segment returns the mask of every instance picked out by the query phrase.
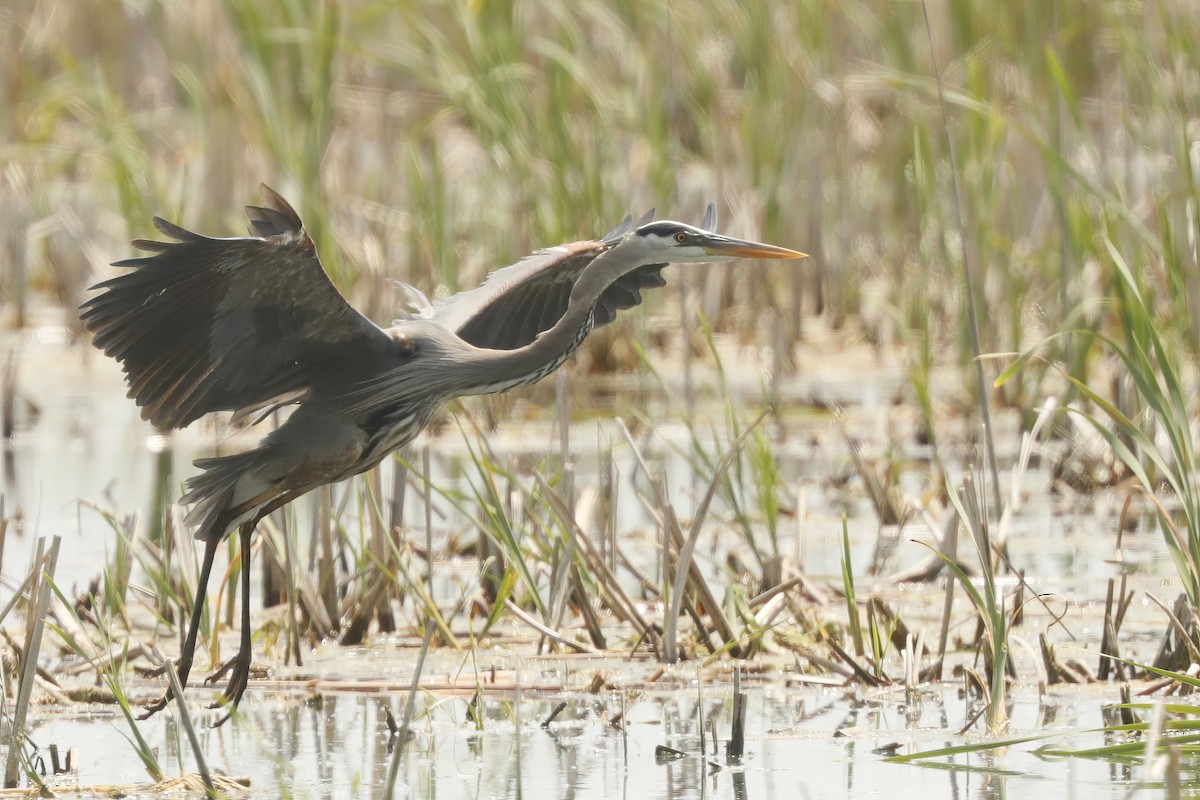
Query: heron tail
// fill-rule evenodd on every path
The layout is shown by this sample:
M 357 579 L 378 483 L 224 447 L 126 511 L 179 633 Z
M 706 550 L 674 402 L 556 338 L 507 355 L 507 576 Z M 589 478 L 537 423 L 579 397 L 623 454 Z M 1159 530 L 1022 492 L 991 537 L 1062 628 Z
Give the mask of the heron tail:
M 203 540 L 224 535 L 233 527 L 250 516 L 279 492 L 273 483 L 264 477 L 261 468 L 269 462 L 267 448 L 258 448 L 243 453 L 213 458 L 199 459 L 193 463 L 204 471 L 185 482 L 186 491 L 179 502 L 192 507 L 185 517 L 185 524 L 196 527 L 195 538 Z

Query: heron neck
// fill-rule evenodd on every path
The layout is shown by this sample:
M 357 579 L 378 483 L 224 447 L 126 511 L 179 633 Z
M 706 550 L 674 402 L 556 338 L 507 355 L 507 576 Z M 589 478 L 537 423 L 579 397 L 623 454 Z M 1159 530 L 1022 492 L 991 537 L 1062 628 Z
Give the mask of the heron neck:
M 539 380 L 554 370 L 576 350 L 592 329 L 594 309 L 601 296 L 616 280 L 641 265 L 644 260 L 638 249 L 639 242 L 626 239 L 591 262 L 579 276 L 572 290 L 566 311 L 553 326 L 542 332 L 529 345 L 509 351 L 487 351 L 487 368 L 483 370 L 477 394 L 490 393 Z
M 540 334 L 529 344 L 513 350 L 479 350 L 486 355 L 486 366 L 476 372 L 473 390 L 467 394 L 491 394 L 538 381 L 556 369 L 576 351 L 592 327 L 594 305 L 576 304 L 572 301 L 567 310 L 553 326 Z

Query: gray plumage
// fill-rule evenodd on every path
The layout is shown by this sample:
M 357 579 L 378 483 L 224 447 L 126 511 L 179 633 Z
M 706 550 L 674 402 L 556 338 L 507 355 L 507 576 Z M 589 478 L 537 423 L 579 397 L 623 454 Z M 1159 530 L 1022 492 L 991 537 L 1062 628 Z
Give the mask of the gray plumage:
M 255 523 L 266 514 L 314 488 L 366 470 L 416 436 L 440 406 L 454 397 L 502 391 L 541 379 L 566 361 L 595 327 L 611 322 L 619 311 L 640 304 L 643 291 L 665 285 L 661 270 L 670 262 L 724 261 L 739 257 L 800 258 L 796 251 L 730 238 L 677 222 L 628 219 L 601 239 L 548 248 L 491 274 L 480 287 L 431 304 L 384 330 L 353 309 L 332 285 L 296 212 L 282 197 L 263 185 L 264 207 L 247 207 L 250 237 L 210 239 L 155 217 L 154 226 L 174 242 L 133 241 L 150 255 L 116 263 L 130 272 L 91 287 L 99 292 L 81 307 L 81 317 L 96 346 L 123 364 L 131 396 L 146 418 L 162 428 L 180 428 L 209 413 L 229 410 L 238 417 L 285 404 L 299 404 L 286 421 L 249 452 L 196 461 L 202 473 L 188 480 L 182 502 L 192 507 L 186 519 L 207 546 L 191 624 L 178 671 L 187 679 L 205 588 L 218 541 L 237 526 L 246 552 Z M 243 603 L 243 651 L 221 671 L 233 670 L 225 698 L 236 704 L 245 688 L 250 655 L 248 602 Z M 716 226 L 711 205 L 703 227 Z M 148 712 L 166 706 L 169 693 Z

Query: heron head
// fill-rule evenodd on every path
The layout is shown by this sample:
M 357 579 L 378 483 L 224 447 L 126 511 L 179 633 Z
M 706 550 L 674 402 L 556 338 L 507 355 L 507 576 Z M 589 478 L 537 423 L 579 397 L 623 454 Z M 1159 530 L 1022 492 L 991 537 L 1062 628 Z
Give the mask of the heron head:
M 785 248 L 726 236 L 675 221 L 659 221 L 640 226 L 628 236 L 636 238 L 647 251 L 648 256 L 661 254 L 661 260 L 678 263 L 718 262 L 744 258 L 773 259 L 794 259 L 807 258 L 806 254 Z

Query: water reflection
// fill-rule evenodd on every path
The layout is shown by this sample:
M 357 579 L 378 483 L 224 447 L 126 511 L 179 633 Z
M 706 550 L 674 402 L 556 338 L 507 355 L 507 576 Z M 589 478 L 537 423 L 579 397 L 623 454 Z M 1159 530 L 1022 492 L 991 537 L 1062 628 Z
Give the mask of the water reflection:
M 1067 784 L 1082 797 L 1122 798 L 1132 777 L 1130 768 L 1085 760 L 1044 761 L 1025 746 L 951 756 L 938 761 L 959 767 L 955 771 L 886 763 L 885 754 L 922 751 L 959 743 L 950 732 L 963 725 L 969 711 L 953 686 L 922 696 L 920 717 L 913 725 L 913 705 L 900 689 L 877 692 L 868 705 L 851 693 L 742 684 L 749 692 L 746 757 L 741 767 L 726 766 L 722 750 L 729 734 L 732 687 L 728 683 L 706 682 L 704 706 L 696 700 L 694 684 L 685 682 L 623 700 L 619 692 L 590 694 L 522 691 L 483 699 L 480 728 L 472 721 L 466 698 L 431 691 L 419 693 L 413 731 L 399 777 L 410 797 L 649 798 L 684 800 L 695 798 L 887 797 L 926 800 L 931 796 L 985 798 L 1058 796 Z M 279 685 L 277 690 L 251 689 L 239 720 L 220 729 L 200 728 L 201 743 L 211 767 L 251 779 L 255 797 L 379 796 L 390 760 L 388 715 L 401 716 L 404 695 L 330 692 L 302 693 Z M 146 778 L 121 731 L 125 724 L 105 708 L 82 718 L 74 708 L 69 715 L 43 715 L 30 734 L 40 747 L 79 748 L 81 784 L 146 784 Z M 157 750 L 168 773 L 194 770 L 193 759 L 173 716 L 168 712 L 140 724 L 140 731 Z M 1031 694 L 1020 694 L 1013 704 L 1013 735 L 1046 731 L 1046 706 Z M 1098 714 L 1104 698 L 1094 693 L 1054 699 L 1077 721 Z M 715 724 L 722 755 L 700 752 L 701 709 Z M 688 754 L 679 760 L 659 761 L 656 746 L 667 745 Z M 199 710 L 203 697 L 190 697 L 198 720 L 212 722 L 214 713 Z M 553 722 L 543 725 L 554 706 L 568 704 Z M 624 706 L 624 728 L 610 724 Z M 815 717 L 805 709 L 823 708 Z

